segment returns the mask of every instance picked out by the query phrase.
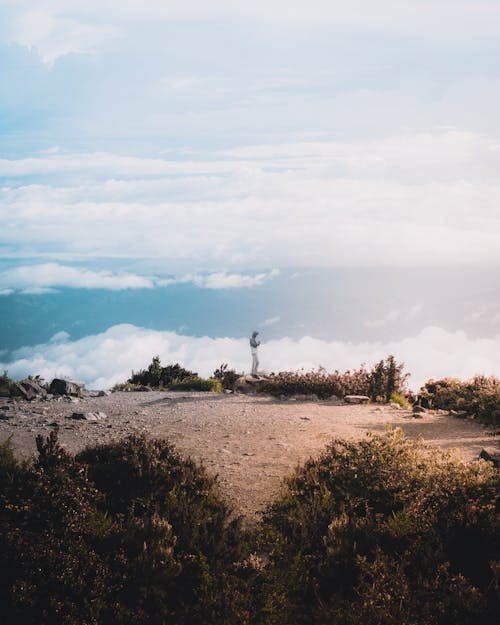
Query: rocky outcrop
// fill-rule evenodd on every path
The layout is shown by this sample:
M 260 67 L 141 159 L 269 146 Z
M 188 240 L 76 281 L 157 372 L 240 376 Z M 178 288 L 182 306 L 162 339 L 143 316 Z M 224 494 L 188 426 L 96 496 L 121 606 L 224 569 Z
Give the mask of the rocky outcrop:
M 41 386 L 36 380 L 26 379 L 14 384 L 14 395 L 20 396 L 24 399 L 30 401 L 34 399 L 39 398 L 45 397 L 47 393 L 46 389 Z
M 260 376 L 244 375 L 237 379 L 233 387 L 234 392 L 238 392 L 246 394 L 264 392 L 267 378 Z
M 52 381 L 49 388 L 49 393 L 56 395 L 65 395 L 78 396 L 82 394 L 84 390 L 84 384 L 76 381 L 55 378 Z

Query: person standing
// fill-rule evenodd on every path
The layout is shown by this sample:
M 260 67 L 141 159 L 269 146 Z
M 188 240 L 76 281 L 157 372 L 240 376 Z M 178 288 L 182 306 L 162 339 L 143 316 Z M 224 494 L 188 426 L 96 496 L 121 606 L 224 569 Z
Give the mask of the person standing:
M 254 331 L 250 339 L 250 345 L 252 357 L 252 376 L 256 377 L 258 374 L 258 368 L 259 364 L 258 355 L 258 346 L 262 343 L 257 340 L 258 332 Z

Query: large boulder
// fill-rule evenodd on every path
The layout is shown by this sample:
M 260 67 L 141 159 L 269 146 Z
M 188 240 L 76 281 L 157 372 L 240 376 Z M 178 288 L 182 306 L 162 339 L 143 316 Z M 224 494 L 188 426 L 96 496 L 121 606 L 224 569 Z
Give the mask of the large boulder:
M 49 393 L 56 395 L 67 395 L 78 396 L 82 394 L 84 390 L 84 384 L 79 382 L 74 381 L 55 378 L 52 381 L 49 388 Z
M 14 394 L 22 397 L 25 399 L 30 401 L 37 398 L 45 397 L 47 393 L 46 389 L 41 386 L 36 380 L 24 379 L 14 384 Z
M 246 394 L 263 392 L 267 379 L 261 376 L 243 375 L 236 380 L 233 387 L 234 392 L 238 392 Z

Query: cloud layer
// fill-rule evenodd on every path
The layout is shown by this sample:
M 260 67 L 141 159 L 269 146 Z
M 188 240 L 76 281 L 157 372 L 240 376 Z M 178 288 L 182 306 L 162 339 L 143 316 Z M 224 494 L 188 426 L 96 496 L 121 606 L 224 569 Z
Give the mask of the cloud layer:
M 191 337 L 169 332 L 159 332 L 124 324 L 115 326 L 103 333 L 72 341 L 65 332 L 58 333 L 49 343 L 17 349 L 9 362 L 0 363 L 0 369 L 7 369 L 14 378 L 38 374 L 47 379 L 57 376 L 65 376 L 85 381 L 88 387 L 107 388 L 128 378 L 132 370 L 138 370 L 148 365 L 154 355 L 159 354 L 163 363 L 179 362 L 186 367 L 208 377 L 223 361 L 239 371 L 248 371 L 250 367 L 248 338 L 229 338 Z M 363 361 L 369 365 L 390 354 L 395 355 L 398 361 L 404 361 L 411 375 L 410 386 L 416 390 L 429 378 L 450 377 L 468 378 L 476 374 L 500 375 L 500 335 L 486 339 L 471 339 L 463 332 L 448 332 L 438 327 L 427 327 L 415 336 L 399 341 L 359 343 L 320 340 L 305 336 L 298 341 L 285 338 L 265 342 L 261 347 L 261 367 L 268 371 L 307 369 L 323 366 L 329 370 L 357 368 Z
M 44 294 L 58 288 L 93 289 L 117 290 L 165 287 L 175 284 L 191 283 L 200 288 L 211 289 L 224 289 L 249 288 L 262 285 L 266 281 L 278 275 L 279 271 L 262 272 L 255 275 L 221 272 L 202 274 L 188 274 L 175 277 L 163 278 L 155 276 L 143 276 L 126 272 L 116 273 L 109 271 L 95 271 L 80 267 L 69 266 L 51 262 L 37 264 L 21 265 L 0 272 L 0 295 L 10 295 L 16 292 L 27 294 Z
M 0 175 L 22 179 L 0 189 L 4 226 L 0 238 L 4 256 L 44 256 L 57 254 L 59 258 L 124 257 L 160 259 L 177 274 L 181 267 L 190 274 L 232 266 L 239 269 L 277 267 L 359 265 L 372 266 L 500 265 L 498 237 L 500 230 L 500 186 L 497 175 L 500 168 L 500 144 L 477 134 L 448 131 L 382 139 L 376 141 L 345 143 L 331 141 L 257 146 L 229 150 L 197 160 L 177 161 L 109 155 L 50 154 L 37 158 L 0 161 Z M 60 181 L 69 176 L 67 186 L 53 185 L 49 178 L 57 172 Z M 36 184 L 23 184 L 24 177 L 49 176 Z M 229 284 L 232 278 L 221 274 L 212 280 Z M 209 287 L 212 279 L 201 280 Z

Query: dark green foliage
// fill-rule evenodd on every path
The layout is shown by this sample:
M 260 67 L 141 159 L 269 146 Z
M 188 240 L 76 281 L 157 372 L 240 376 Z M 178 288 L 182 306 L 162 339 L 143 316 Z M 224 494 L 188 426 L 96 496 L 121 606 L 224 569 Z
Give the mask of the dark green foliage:
M 498 609 L 499 535 L 498 472 L 486 463 L 463 464 L 446 455 L 425 455 L 418 443 L 406 441 L 398 431 L 384 437 L 376 436 L 357 442 L 335 441 L 317 461 L 311 460 L 289 480 L 281 500 L 270 508 L 265 519 L 270 545 L 273 550 L 275 589 L 281 589 L 282 608 L 289 624 L 346 624 L 359 625 L 411 623 L 417 625 L 471 624 L 491 622 Z
M 116 385 L 115 390 L 123 390 L 140 389 L 141 386 L 148 386 L 152 388 L 159 389 L 177 390 L 188 391 L 220 392 L 222 387 L 218 380 L 212 379 L 204 379 L 199 377 L 197 373 L 185 369 L 178 363 L 162 367 L 159 356 L 155 356 L 147 369 L 132 374 L 126 384 Z
M 179 382 L 191 377 L 196 377 L 197 373 L 185 369 L 178 363 L 162 367 L 159 356 L 155 356 L 147 369 L 132 374 L 128 381 L 129 383 L 134 384 L 151 386 L 153 388 L 167 387 L 174 383 Z
M 33 466 L 16 464 L 8 441 L 0 447 L 0 550 L 2 562 L 0 569 L 0 623 L 21 625 L 203 625 L 213 623 L 232 625 L 243 622 L 239 615 L 251 610 L 251 587 L 262 573 L 237 564 L 245 549 L 244 534 L 219 495 L 215 481 L 191 461 L 182 459 L 167 442 L 131 437 L 119 443 L 86 450 L 75 460 L 60 448 L 55 432 L 46 439 L 37 438 L 38 458 Z
M 225 391 L 227 389 L 232 390 L 236 381 L 237 381 L 242 374 L 238 374 L 234 369 L 228 369 L 228 363 L 223 363 L 213 372 L 213 378 L 220 381 Z
M 420 401 L 424 407 L 460 411 L 464 411 L 470 416 L 490 425 L 496 426 L 500 425 L 500 379 L 494 376 L 489 377 L 483 376 L 476 376 L 470 380 L 464 382 L 451 378 L 445 378 L 437 381 L 429 380 L 421 389 L 419 395 Z
M 12 389 L 14 385 L 14 380 L 8 377 L 8 372 L 4 371 L 2 375 L 0 375 L 0 395 L 10 396 Z
M 396 363 L 394 356 L 388 356 L 386 360 L 382 360 L 369 370 L 362 364 L 359 369 L 341 374 L 337 371 L 329 373 L 323 368 L 309 372 L 282 372 L 272 375 L 264 386 L 264 390 L 274 395 L 315 394 L 321 399 L 326 399 L 332 396 L 343 397 L 347 395 L 365 395 L 374 401 L 390 401 L 393 393 L 403 394 L 408 374 L 403 374 L 404 363 Z

